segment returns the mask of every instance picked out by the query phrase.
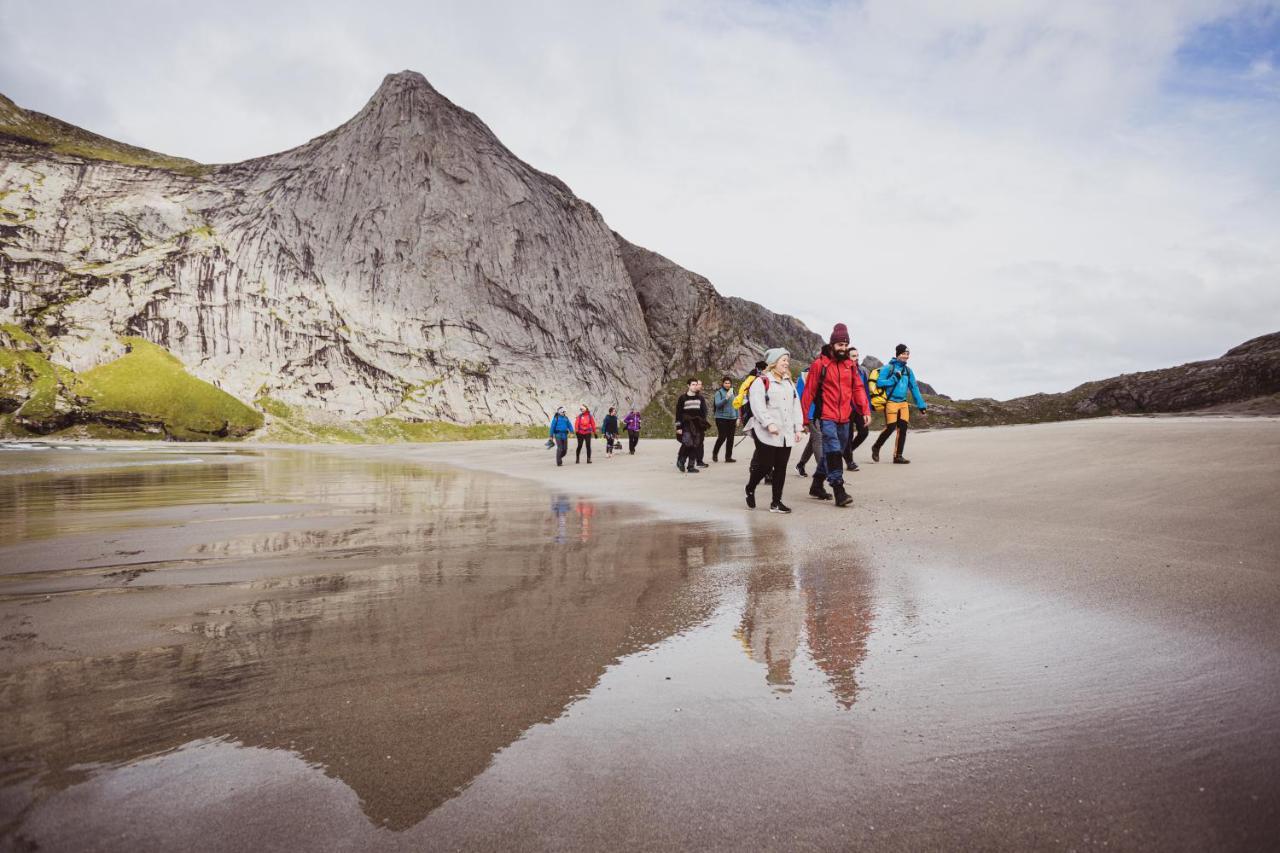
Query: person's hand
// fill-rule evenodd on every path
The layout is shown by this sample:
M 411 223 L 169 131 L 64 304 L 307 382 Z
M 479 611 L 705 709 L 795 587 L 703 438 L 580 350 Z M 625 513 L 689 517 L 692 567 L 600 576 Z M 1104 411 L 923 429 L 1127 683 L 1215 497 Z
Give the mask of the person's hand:
M 768 432 L 772 435 L 778 435 L 780 430 L 776 424 L 769 424 L 767 428 Z
M 870 419 L 870 415 L 863 415 L 861 416 L 863 427 L 869 427 Z
M 803 431 L 796 433 L 794 441 L 797 444 L 801 443 L 804 439 L 804 435 Z

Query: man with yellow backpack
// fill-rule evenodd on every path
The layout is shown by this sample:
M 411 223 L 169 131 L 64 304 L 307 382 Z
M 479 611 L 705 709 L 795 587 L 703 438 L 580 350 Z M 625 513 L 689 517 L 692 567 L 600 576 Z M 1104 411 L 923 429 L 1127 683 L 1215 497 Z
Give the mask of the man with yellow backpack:
M 878 463 L 880 449 L 895 431 L 897 435 L 893 460 L 894 464 L 910 464 L 903 454 L 909 422 L 908 393 L 920 412 L 927 412 L 927 405 L 919 390 L 914 373 L 907 363 L 910 357 L 910 350 L 904 343 L 896 346 L 894 358 L 870 375 L 871 401 L 873 408 L 884 410 L 886 425 L 872 447 L 872 460 Z

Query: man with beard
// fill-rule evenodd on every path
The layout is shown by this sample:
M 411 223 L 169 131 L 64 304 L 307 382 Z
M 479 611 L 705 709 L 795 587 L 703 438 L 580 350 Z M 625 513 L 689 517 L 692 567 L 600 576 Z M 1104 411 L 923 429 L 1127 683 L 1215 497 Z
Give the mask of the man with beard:
M 824 480 L 831 485 L 837 506 L 846 507 L 853 502 L 843 486 L 844 450 L 849 442 L 851 418 L 860 418 L 864 427 L 870 417 L 870 405 L 864 387 L 855 365 L 849 357 L 849 334 L 845 324 L 837 322 L 830 337 L 830 352 L 821 356 L 810 366 L 802 400 L 802 409 L 809 429 L 821 437 L 821 451 L 810 491 L 812 497 L 828 501 L 832 496 L 823 486 Z M 811 419 L 809 407 L 813 406 Z

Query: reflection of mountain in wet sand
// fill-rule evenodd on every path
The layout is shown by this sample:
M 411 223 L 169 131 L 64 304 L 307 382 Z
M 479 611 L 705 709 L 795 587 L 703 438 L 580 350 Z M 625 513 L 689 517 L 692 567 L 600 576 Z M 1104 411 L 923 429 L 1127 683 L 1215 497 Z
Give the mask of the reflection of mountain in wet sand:
M 831 560 L 810 560 L 795 569 L 789 561 L 771 561 L 754 569 L 747 580 L 744 612 L 738 635 L 751 659 L 766 665 L 766 681 L 776 689 L 793 687 L 791 667 L 804 630 L 812 659 L 825 675 L 838 705 L 850 710 L 857 698 L 857 670 L 867 655 L 867 642 L 873 622 L 871 583 L 860 567 Z
M 609 663 L 709 616 L 714 597 L 701 585 L 699 566 L 717 561 L 724 536 L 695 526 L 640 520 L 607 504 L 560 512 L 532 487 L 463 474 L 411 475 L 375 465 L 363 480 L 357 467 L 342 469 L 343 493 L 380 496 L 367 507 L 371 515 L 406 509 L 390 505 L 417 494 L 414 510 L 435 531 L 412 560 L 351 570 L 260 581 L 261 601 L 210 611 L 182 629 L 198 635 L 193 643 L 114 656 L 46 664 L 0 676 L 0 713 L 4 714 L 3 755 L 10 780 L 45 771 L 39 786 L 58 790 L 84 776 L 73 765 L 126 762 L 200 738 L 228 737 L 249 745 L 293 750 L 352 787 L 372 821 L 397 829 L 414 825 L 482 771 L 494 755 L 532 725 L 558 717 L 568 704 L 591 689 Z M 276 546 L 244 541 L 230 551 L 271 554 Z M 570 537 L 556 536 L 558 523 L 577 528 Z M 308 470 L 306 480 L 333 481 Z

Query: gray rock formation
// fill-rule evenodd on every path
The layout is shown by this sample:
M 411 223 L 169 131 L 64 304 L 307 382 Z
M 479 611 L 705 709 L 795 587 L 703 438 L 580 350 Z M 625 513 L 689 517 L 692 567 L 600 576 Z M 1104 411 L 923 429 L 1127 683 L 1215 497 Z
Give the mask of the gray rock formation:
M 1208 409 L 1269 412 L 1265 399 L 1255 406 L 1231 406 L 1280 393 L 1280 332 L 1254 338 L 1230 350 L 1219 358 L 1089 382 L 1060 394 L 1036 394 L 1004 401 L 985 399 L 949 401 L 931 405 L 927 421 L 930 426 L 960 426 L 1053 421 L 1107 415 L 1188 412 Z
M 554 177 L 535 170 L 508 151 L 477 117 L 451 103 L 416 72 L 389 75 L 362 111 L 342 126 L 293 150 L 236 164 L 205 166 L 122 145 L 0 100 L 0 319 L 34 333 L 53 362 L 81 371 L 121 355 L 120 335 L 138 335 L 167 348 L 195 375 L 246 401 L 268 396 L 310 412 L 358 418 L 386 415 L 460 422 L 540 423 L 562 402 L 605 399 L 644 404 L 672 375 L 705 367 L 743 369 L 766 344 L 814 351 L 819 339 L 798 322 L 742 300 L 722 298 L 706 280 L 616 236 L 595 210 Z

